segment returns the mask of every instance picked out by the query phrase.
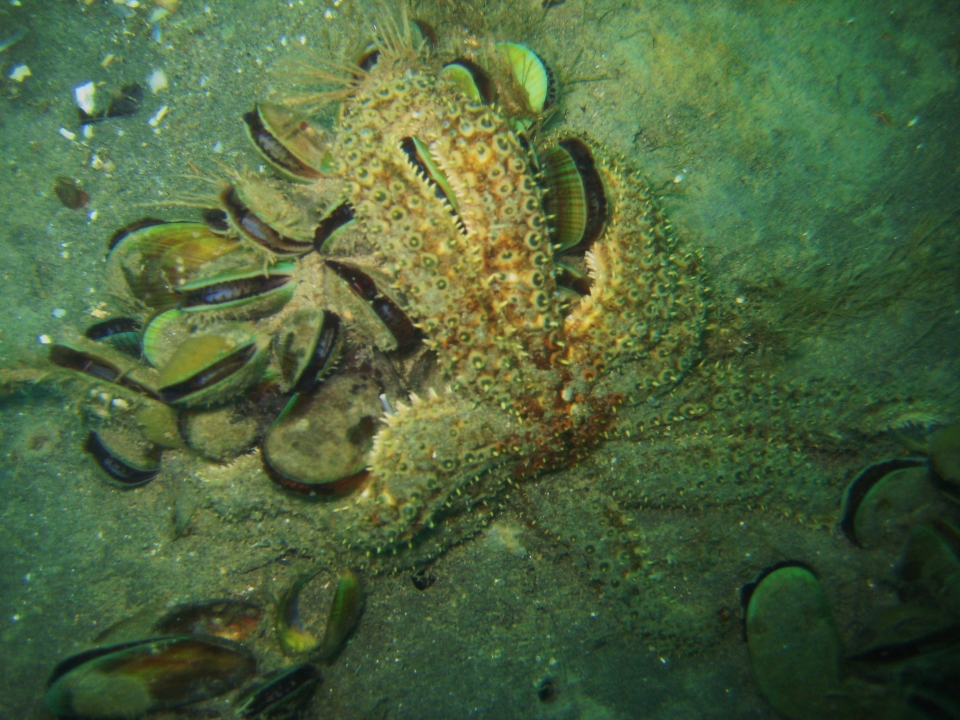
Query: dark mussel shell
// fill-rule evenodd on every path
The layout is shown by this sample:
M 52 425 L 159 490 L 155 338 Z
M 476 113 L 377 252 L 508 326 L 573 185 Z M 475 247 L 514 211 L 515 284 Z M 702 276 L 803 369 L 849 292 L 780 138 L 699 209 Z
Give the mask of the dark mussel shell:
M 256 661 L 251 652 L 237 643 L 219 638 L 204 636 L 154 638 L 95 649 L 67 658 L 55 668 L 49 680 L 46 701 L 48 707 L 57 717 L 90 720 L 121 720 L 138 717 L 146 713 L 174 709 L 215 697 L 241 686 L 253 676 L 256 670 Z
M 303 393 L 312 391 L 320 380 L 332 371 L 342 352 L 344 340 L 340 317 L 336 313 L 317 309 L 306 309 L 294 314 L 275 337 L 275 352 L 284 392 Z
M 372 278 L 357 267 L 328 259 L 325 264 L 339 277 L 344 280 L 355 294 L 367 302 L 375 314 L 390 331 L 396 341 L 398 350 L 402 351 L 413 347 L 421 338 L 421 333 L 414 325 L 407 314 L 390 298 L 381 292 Z
M 126 433 L 122 429 L 112 431 L 121 434 L 120 438 L 114 437 L 114 442 L 112 447 L 105 442 L 100 433 L 90 430 L 82 448 L 91 455 L 113 484 L 124 489 L 130 489 L 147 484 L 157 476 L 161 470 L 160 461 L 162 449 L 139 438 L 125 438 Z M 121 453 L 116 447 L 124 446 L 125 452 Z M 146 448 L 140 447 L 146 444 Z
M 311 241 L 301 241 L 284 235 L 272 227 L 258 215 L 244 202 L 236 188 L 229 186 L 220 194 L 220 202 L 230 221 L 239 233 L 257 246 L 275 255 L 288 256 L 302 255 L 313 250 L 315 244 Z
M 138 319 L 126 317 L 118 317 L 101 321 L 87 328 L 84 332 L 84 336 L 92 340 L 105 343 L 138 360 L 141 355 L 140 337 L 142 328 L 142 324 Z
M 280 311 L 292 297 L 297 285 L 294 276 L 297 267 L 291 262 L 280 262 L 265 270 L 261 267 L 254 269 L 233 270 L 196 278 L 180 286 L 177 290 L 180 300 L 178 309 L 188 312 L 215 312 L 225 319 L 256 319 L 268 316 Z
M 159 635 L 209 635 L 239 642 L 246 640 L 256 632 L 264 613 L 263 607 L 251 601 L 230 598 L 183 604 L 175 606 L 153 625 L 153 632 Z
M 296 713 L 305 708 L 312 698 L 322 680 L 319 670 L 309 662 L 270 674 L 263 682 L 254 685 L 240 695 L 237 700 L 237 716 L 243 720 L 277 720 L 296 717 Z
M 349 203 L 344 202 L 334 208 L 321 219 L 314 233 L 313 246 L 317 252 L 324 252 L 330 241 L 338 231 L 347 226 L 354 220 L 355 215 L 353 207 Z
M 322 162 L 322 153 L 311 133 L 311 129 L 291 112 L 278 105 L 263 103 L 258 103 L 252 111 L 244 114 L 243 118 L 247 134 L 254 147 L 273 169 L 282 177 L 292 182 L 309 183 L 321 178 L 321 173 L 314 165 L 320 166 Z
M 63 343 L 51 344 L 48 356 L 51 362 L 60 367 L 94 377 L 100 380 L 122 386 L 157 400 L 158 394 L 152 389 L 130 377 L 126 369 L 105 356 L 107 352 L 100 354 L 92 348 L 88 349 L 80 344 L 71 345 Z
M 803 563 L 787 560 L 763 571 L 757 579 L 741 591 L 741 600 L 745 610 L 745 632 L 754 675 L 762 692 L 779 713 L 790 719 L 822 717 L 830 705 L 830 698 L 840 692 L 841 643 L 824 590 L 815 572 Z
M 847 488 L 843 500 L 841 515 L 840 528 L 849 541 L 859 547 L 864 547 L 864 538 L 857 535 L 857 516 L 868 503 L 868 498 L 879 490 L 884 484 L 888 485 L 893 481 L 901 478 L 899 471 L 917 468 L 922 468 L 920 475 L 925 475 L 926 460 L 914 458 L 903 458 L 893 459 L 872 465 L 860 472 Z M 908 494 L 912 487 L 906 485 Z M 860 525 L 864 525 L 864 518 L 861 518 Z
M 53 188 L 56 195 L 62 204 L 69 209 L 80 209 L 86 206 L 89 202 L 90 198 L 87 192 L 80 188 L 74 179 L 59 176 L 56 180 Z

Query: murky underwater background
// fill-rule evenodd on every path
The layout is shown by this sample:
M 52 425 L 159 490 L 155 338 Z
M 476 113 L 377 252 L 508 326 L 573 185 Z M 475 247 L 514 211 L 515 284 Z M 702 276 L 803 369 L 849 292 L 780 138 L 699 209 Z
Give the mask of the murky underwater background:
M 960 9 L 954 2 L 585 2 L 437 3 L 412 6 L 443 29 L 459 22 L 481 36 L 520 41 L 536 49 L 559 74 L 563 96 L 554 128 L 584 129 L 644 170 L 688 244 L 702 253 L 716 302 L 754 320 L 756 332 L 736 339 L 742 353 L 762 352 L 788 374 L 817 377 L 829 384 L 905 389 L 936 411 L 900 420 L 905 429 L 955 421 L 960 413 L 960 195 L 957 191 L 960 162 Z M 843 633 L 855 632 L 869 608 L 890 598 L 882 564 L 853 548 L 835 528 L 841 493 L 856 462 L 866 465 L 904 451 L 894 438 L 855 457 L 809 456 L 791 508 L 780 503 L 680 500 L 637 514 L 647 571 L 642 602 L 626 600 L 594 580 L 571 535 L 598 522 L 619 483 L 643 483 L 650 451 L 622 434 L 573 470 L 552 474 L 516 491 L 487 531 L 448 552 L 428 569 L 437 582 L 420 592 L 406 573 L 365 578 L 368 597 L 360 628 L 337 662 L 327 669 L 310 717 L 338 718 L 762 718 L 774 716 L 752 681 L 736 591 L 763 568 L 787 557 L 804 559 L 820 571 Z M 303 48 L 321 52 L 364 12 L 343 3 L 187 0 L 153 27 L 152 4 L 21 0 L 0 7 L 0 59 L 0 363 L 11 366 L 42 350 L 42 337 L 60 338 L 83 329 L 109 302 L 101 277 L 107 240 L 114 229 L 142 215 L 178 216 L 151 203 L 190 184 L 187 175 L 223 176 L 219 166 L 257 167 L 239 119 L 271 85 L 270 67 Z M 309 550 L 263 529 L 278 505 L 213 507 L 194 500 L 189 479 L 167 476 L 126 494 L 106 484 L 79 448 L 85 432 L 68 401 L 40 388 L 0 397 L 0 719 L 50 717 L 42 702 L 46 676 L 58 660 L 89 645 L 102 629 L 147 608 L 216 597 L 268 597 L 309 559 Z M 141 112 L 95 125 L 89 138 L 79 128 L 73 88 L 92 80 L 102 98 L 133 81 L 147 88 Z M 73 178 L 91 200 L 82 210 L 65 208 L 53 190 L 57 177 Z M 168 83 L 153 94 L 148 81 L 158 70 Z M 264 498 L 280 494 L 264 480 Z

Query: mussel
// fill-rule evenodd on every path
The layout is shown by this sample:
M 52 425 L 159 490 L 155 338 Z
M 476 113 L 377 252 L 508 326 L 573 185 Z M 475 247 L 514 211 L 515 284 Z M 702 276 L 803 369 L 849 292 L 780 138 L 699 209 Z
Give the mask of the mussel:
M 319 662 L 328 662 L 338 655 L 345 641 L 355 627 L 362 611 L 363 593 L 359 576 L 352 570 L 348 569 L 340 575 L 327 615 L 323 638 L 319 643 L 311 632 L 303 627 L 300 617 L 299 603 L 301 591 L 320 571 L 316 571 L 300 575 L 280 597 L 277 606 L 276 629 L 281 648 L 286 654 L 299 654 L 310 653 Z
M 154 479 L 160 472 L 161 449 L 136 433 L 132 433 L 122 428 L 104 427 L 98 432 L 90 430 L 83 447 L 94 459 L 98 465 L 106 474 L 112 484 L 127 489 L 142 486 Z
M 570 138 L 559 141 L 558 145 L 541 154 L 540 159 L 547 192 L 543 198 L 553 245 L 557 253 L 581 253 L 588 249 L 602 234 L 608 218 L 608 206 L 606 189 L 589 148 L 580 138 Z
M 244 392 L 260 380 L 269 357 L 267 340 L 251 333 L 240 326 L 227 325 L 214 332 L 192 336 L 183 342 L 163 366 L 160 373 L 159 394 L 164 401 L 179 407 L 192 408 L 208 406 L 227 401 Z
M 262 449 L 264 462 L 271 478 L 282 487 L 307 496 L 338 494 L 351 490 L 365 479 L 367 462 L 382 409 L 380 398 L 381 387 L 365 374 L 355 371 L 341 371 L 328 378 L 314 392 L 294 396 L 276 420 L 264 439 Z
M 321 681 L 320 671 L 311 663 L 303 663 L 287 669 L 283 669 L 270 674 L 261 682 L 253 685 L 242 693 L 237 699 L 237 716 L 243 720 L 292 720 L 309 703 Z
M 252 112 L 246 113 L 243 117 L 246 131 L 253 145 L 274 171 L 287 180 L 301 183 L 312 182 L 320 178 L 326 167 L 330 163 L 329 154 L 325 147 L 323 135 L 303 118 L 280 105 L 268 103 L 258 103 Z
M 358 267 L 330 259 L 326 261 L 326 266 L 345 282 L 354 293 L 368 303 L 371 309 L 393 336 L 396 342 L 396 349 L 403 351 L 412 347 L 421 339 L 421 333 L 406 314 L 395 301 L 381 291 L 374 280 L 366 273 Z
M 177 605 L 165 613 L 153 626 L 153 632 L 159 635 L 209 635 L 239 642 L 250 638 L 257 630 L 263 615 L 263 608 L 258 604 L 248 600 L 225 598 L 201 602 L 196 602 Z
M 926 460 L 917 458 L 890 459 L 870 466 L 857 475 L 845 491 L 841 515 L 840 528 L 850 541 L 860 547 L 871 547 L 886 541 L 895 548 L 901 546 L 911 526 L 916 523 L 924 509 L 937 504 L 937 493 L 930 479 Z
M 836 717 L 834 703 L 840 687 L 842 647 L 829 604 L 818 577 L 808 565 L 788 560 L 763 571 L 756 580 L 741 591 L 741 601 L 744 607 L 746 637 L 754 674 L 762 692 L 781 715 L 792 720 L 808 720 L 814 717 Z
M 319 381 L 331 371 L 339 359 L 344 343 L 340 317 L 336 313 L 317 309 L 305 309 L 294 314 L 274 338 L 274 351 L 280 372 L 281 386 L 284 392 L 303 393 L 312 391 Z
M 180 297 L 178 309 L 193 313 L 214 313 L 221 319 L 245 320 L 266 317 L 279 311 L 290 301 L 296 288 L 294 277 L 296 266 L 288 262 L 280 262 L 265 270 L 261 267 L 232 269 L 226 271 L 206 273 L 178 287 L 177 292 Z
M 46 701 L 48 708 L 58 717 L 91 720 L 124 720 L 141 716 L 145 713 L 178 708 L 215 697 L 241 686 L 255 674 L 256 662 L 251 652 L 237 643 L 210 636 L 182 636 L 153 638 L 93 649 L 68 658 L 56 666 L 49 680 Z
M 205 223 L 183 222 L 170 222 L 143 226 L 123 235 L 108 255 L 106 274 L 114 292 L 127 308 L 134 312 L 150 311 L 156 314 L 175 307 L 179 301 L 176 289 L 193 277 L 196 272 L 205 265 L 237 249 L 239 245 L 238 241 L 215 233 Z

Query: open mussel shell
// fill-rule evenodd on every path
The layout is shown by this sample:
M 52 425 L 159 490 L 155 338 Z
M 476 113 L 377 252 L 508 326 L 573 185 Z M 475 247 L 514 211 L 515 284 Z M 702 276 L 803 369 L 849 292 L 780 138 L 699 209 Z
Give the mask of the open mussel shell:
M 150 320 L 144 329 L 141 341 L 144 358 L 155 368 L 162 368 L 181 344 L 195 333 L 195 328 L 193 323 L 195 316 L 175 308 L 173 308 L 157 315 Z
M 338 237 L 344 234 L 344 231 L 354 225 L 355 210 L 348 202 L 342 202 L 331 209 L 322 217 L 314 230 L 313 239 L 313 244 L 316 251 L 322 253 L 328 253 L 336 247 Z
M 219 319 L 238 320 L 250 320 L 266 317 L 280 311 L 292 297 L 297 285 L 294 276 L 297 266 L 288 262 L 280 262 L 265 269 L 261 266 L 256 268 L 238 269 L 203 275 L 181 285 L 177 290 L 180 300 L 177 309 L 190 313 L 214 313 Z
M 139 359 L 141 355 L 141 345 L 140 341 L 142 328 L 142 324 L 139 319 L 126 317 L 117 317 L 101 321 L 90 326 L 84 331 L 84 336 L 89 339 L 106 344 L 135 359 Z
M 308 653 L 317 649 L 319 643 L 315 635 L 304 626 L 301 616 L 300 605 L 300 599 L 301 593 L 307 584 L 318 575 L 320 571 L 313 571 L 299 575 L 277 598 L 275 624 L 276 636 L 282 652 L 287 655 L 295 655 Z
M 548 217 L 548 225 L 555 252 L 584 252 L 602 235 L 608 218 L 608 208 L 607 195 L 602 178 L 595 164 L 590 148 L 580 138 L 567 138 L 541 154 L 540 159 L 545 186 L 544 207 Z
M 84 443 L 84 449 L 104 472 L 109 482 L 118 487 L 129 489 L 145 485 L 156 477 L 161 469 L 161 448 L 150 442 L 139 434 L 123 427 L 106 426 L 96 431 L 90 431 Z
M 555 261 L 556 275 L 556 283 L 559 290 L 567 294 L 570 300 L 578 300 L 583 297 L 591 294 L 591 281 L 587 272 L 570 263 Z
M 153 633 L 157 635 L 208 635 L 239 642 L 246 640 L 256 633 L 264 613 L 264 608 L 258 604 L 248 600 L 225 598 L 177 605 L 164 614 L 153 626 Z
M 220 193 L 220 202 L 230 224 L 240 236 L 249 242 L 253 247 L 277 256 L 296 257 L 312 251 L 314 247 L 312 239 L 302 239 L 291 236 L 285 231 L 273 226 L 268 220 L 256 211 L 246 196 L 243 188 L 239 186 L 229 186 Z M 260 198 L 260 204 L 264 203 L 266 199 Z
M 298 712 L 305 708 L 312 698 L 322 680 L 319 670 L 311 663 L 305 663 L 277 671 L 269 675 L 261 682 L 255 684 L 240 694 L 236 701 L 236 715 L 243 720 L 276 720 L 299 717 Z
M 108 344 L 88 339 L 83 336 L 67 341 L 51 344 L 48 353 L 49 360 L 58 367 L 102 381 L 115 384 L 147 397 L 157 398 L 156 386 L 157 380 L 155 372 L 135 362 L 130 356 Z
M 840 527 L 850 542 L 859 547 L 869 548 L 883 545 L 892 548 L 900 548 L 911 528 L 924 516 L 940 505 L 939 496 L 930 479 L 926 460 L 914 458 L 891 459 L 866 467 L 849 485 L 844 495 L 841 513 Z
M 254 335 L 241 326 L 225 326 L 214 332 L 192 336 L 183 342 L 161 369 L 159 393 L 163 400 L 178 407 L 189 408 L 203 407 L 226 402 L 241 394 L 261 380 L 269 356 L 267 339 Z
M 263 459 L 272 480 L 283 487 L 304 495 L 327 495 L 345 493 L 363 480 L 382 408 L 379 398 L 381 387 L 366 374 L 355 371 L 341 371 L 324 380 L 314 392 L 294 396 L 276 420 L 263 441 Z
M 323 639 L 317 652 L 317 658 L 324 662 L 328 662 L 337 656 L 359 620 L 363 605 L 363 592 L 359 576 L 355 571 L 349 569 L 340 576 L 328 615 Z
M 340 575 L 327 614 L 322 641 L 318 642 L 314 634 L 304 627 L 300 614 L 300 596 L 305 587 L 318 575 L 318 571 L 302 574 L 285 590 L 278 600 L 276 623 L 277 638 L 284 653 L 290 655 L 309 653 L 316 661 L 329 662 L 338 655 L 346 640 L 355 628 L 362 611 L 364 597 L 359 575 L 349 568 Z
M 140 717 L 146 713 L 174 709 L 215 697 L 241 686 L 253 676 L 256 670 L 256 661 L 251 652 L 237 643 L 211 636 L 188 636 L 184 637 L 161 637 L 94 649 L 68 658 L 55 668 L 49 680 L 46 701 L 48 707 L 57 717 L 91 720 L 123 720 Z
M 546 63 L 533 51 L 521 44 L 510 42 L 500 42 L 494 46 L 509 67 L 516 82 L 525 92 L 528 106 L 526 110 L 536 115 L 540 115 L 555 104 L 558 91 L 558 85 L 554 74 Z M 533 119 L 522 117 L 515 120 L 519 132 L 528 129 L 533 123 Z
M 243 118 L 247 135 L 256 150 L 277 174 L 292 182 L 307 183 L 316 181 L 324 174 L 330 172 L 331 158 L 325 143 L 323 133 L 294 112 L 280 105 L 261 102 L 256 105 L 253 111 L 245 114 Z
M 176 289 L 194 276 L 201 267 L 239 248 L 239 241 L 215 233 L 205 223 L 185 222 L 171 222 L 145 226 L 124 235 L 108 254 L 106 274 L 112 290 L 121 302 L 131 310 L 140 312 L 147 310 L 162 312 L 176 306 L 179 301 Z
M 438 74 L 438 79 L 452 84 L 470 100 L 474 102 L 488 104 L 493 101 L 495 94 L 494 84 L 488 73 L 476 63 L 466 58 L 459 58 L 444 66 Z
M 741 600 L 744 606 L 746 637 L 754 674 L 762 692 L 777 711 L 789 720 L 806 720 L 817 717 L 835 717 L 832 702 L 840 686 L 842 652 L 840 638 L 834 623 L 828 601 L 818 578 L 812 569 L 802 563 L 784 562 L 767 569 L 756 580 L 741 591 Z
M 541 113 L 550 108 L 555 101 L 558 90 L 555 76 L 544 61 L 534 52 L 525 46 L 517 43 L 509 42 L 501 42 L 496 44 L 496 48 L 508 63 L 516 80 L 526 91 L 531 111 Z
M 279 368 L 281 388 L 284 392 L 304 393 L 309 392 L 334 368 L 342 353 L 344 342 L 344 333 L 339 316 L 335 313 L 314 308 L 309 308 L 293 314 L 274 338 L 275 365 Z

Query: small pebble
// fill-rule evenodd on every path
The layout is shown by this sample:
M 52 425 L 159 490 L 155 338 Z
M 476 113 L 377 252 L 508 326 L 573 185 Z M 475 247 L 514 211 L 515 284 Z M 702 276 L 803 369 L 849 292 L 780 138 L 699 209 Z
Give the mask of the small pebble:
M 77 106 L 82 110 L 89 115 L 93 115 L 95 110 L 95 101 L 96 87 L 93 81 L 89 81 L 74 88 L 74 95 Z
M 62 319 L 66 314 L 66 310 L 61 308 L 56 308 L 52 310 L 52 316 L 57 319 Z
M 51 344 L 52 340 L 47 334 L 42 334 L 37 337 L 39 343 L 44 345 Z
M 13 68 L 12 71 L 8 77 L 14 81 L 22 83 L 24 79 L 32 75 L 30 68 L 24 63 Z
M 149 76 L 147 80 L 150 88 L 153 94 L 157 94 L 162 91 L 168 88 L 169 85 L 167 77 L 162 69 L 155 69 Z
M 168 111 L 168 106 L 164 105 L 159 109 L 155 115 L 148 120 L 148 124 L 152 127 L 157 128 Z

